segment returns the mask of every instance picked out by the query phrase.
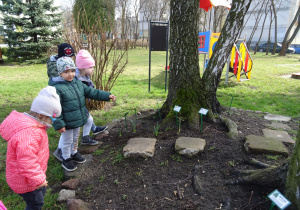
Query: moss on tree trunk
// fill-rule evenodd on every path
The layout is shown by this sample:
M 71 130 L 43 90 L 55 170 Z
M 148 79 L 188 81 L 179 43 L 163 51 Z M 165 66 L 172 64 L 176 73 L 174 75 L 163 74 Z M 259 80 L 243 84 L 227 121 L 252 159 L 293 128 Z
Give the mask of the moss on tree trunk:
M 299 124 L 299 128 L 295 147 L 294 148 L 293 153 L 290 160 L 290 164 L 287 177 L 286 186 L 286 190 L 285 194 L 287 198 L 291 201 L 293 205 L 297 207 L 297 209 L 300 209 L 300 126 Z

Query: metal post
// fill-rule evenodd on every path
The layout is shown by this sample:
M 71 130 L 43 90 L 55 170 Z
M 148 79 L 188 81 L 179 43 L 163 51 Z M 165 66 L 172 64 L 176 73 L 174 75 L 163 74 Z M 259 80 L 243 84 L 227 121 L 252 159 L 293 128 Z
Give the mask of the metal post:
M 168 72 L 167 74 L 168 70 L 168 39 L 169 33 L 168 35 L 169 27 L 169 21 L 167 22 L 166 35 L 166 65 L 165 80 L 165 92 L 167 89 L 167 84 Z
M 227 60 L 227 64 L 226 75 L 225 83 L 227 86 L 228 82 L 229 72 L 230 60 L 231 56 L 229 56 Z
M 150 86 L 151 72 L 151 29 L 152 25 L 151 22 L 151 18 L 149 24 L 150 25 L 149 29 L 149 33 L 148 38 L 149 36 L 149 75 L 148 88 L 149 93 L 150 91 Z

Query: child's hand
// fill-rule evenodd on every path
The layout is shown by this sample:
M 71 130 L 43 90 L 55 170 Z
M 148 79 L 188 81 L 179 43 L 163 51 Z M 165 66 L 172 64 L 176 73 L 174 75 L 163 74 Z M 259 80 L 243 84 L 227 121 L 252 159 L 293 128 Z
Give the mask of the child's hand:
M 42 184 L 37 187 L 37 189 L 39 189 L 43 187 L 47 187 L 48 185 L 48 181 L 45 180 Z
M 116 100 L 116 96 L 112 95 L 110 95 L 109 98 L 110 99 L 114 102 Z
M 64 133 L 66 131 L 65 127 L 62 128 L 57 131 L 60 133 Z

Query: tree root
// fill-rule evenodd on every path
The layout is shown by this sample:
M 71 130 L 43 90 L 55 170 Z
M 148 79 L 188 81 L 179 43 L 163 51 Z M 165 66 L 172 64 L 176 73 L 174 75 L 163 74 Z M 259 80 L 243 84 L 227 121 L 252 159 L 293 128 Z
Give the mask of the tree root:
M 220 119 L 223 124 L 225 124 L 229 131 L 227 134 L 230 139 L 236 139 L 238 136 L 237 124 L 233 121 L 227 118 L 226 118 L 219 116 Z
M 239 177 L 237 179 L 231 180 L 225 183 L 225 184 L 229 185 L 242 184 L 256 184 L 262 186 L 275 187 L 282 189 L 285 185 L 286 178 L 288 169 L 288 163 L 283 164 L 283 165 L 275 167 L 276 166 L 271 166 L 264 169 L 250 170 L 246 170 L 238 171 L 238 173 Z

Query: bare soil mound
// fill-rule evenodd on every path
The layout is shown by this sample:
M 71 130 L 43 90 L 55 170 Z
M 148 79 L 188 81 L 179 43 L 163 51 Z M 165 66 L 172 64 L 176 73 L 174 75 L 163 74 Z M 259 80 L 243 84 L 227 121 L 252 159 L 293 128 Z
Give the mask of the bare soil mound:
M 220 122 L 203 122 L 203 133 L 198 129 L 189 129 L 183 123 L 179 134 L 175 121 L 173 126 L 165 127 L 161 126 L 157 137 L 154 132 L 154 128 L 160 121 L 150 117 L 137 119 L 136 131 L 134 134 L 130 119 L 135 121 L 134 117 L 127 119 L 127 126 L 124 120 L 119 121 L 110 132 L 109 136 L 104 138 L 100 149 L 95 152 L 91 165 L 81 178 L 80 185 L 76 193 L 79 198 L 92 204 L 94 209 L 205 209 L 209 210 L 220 209 L 270 209 L 271 202 L 266 196 L 276 189 L 254 185 L 227 185 L 228 181 L 238 178 L 235 171 L 246 169 L 256 169 L 247 162 L 252 158 L 273 165 L 280 165 L 287 157 L 247 154 L 244 148 L 245 135 L 263 135 L 261 129 L 266 128 L 265 124 L 272 123 L 264 119 L 264 115 L 240 110 L 229 114 L 225 110 L 221 115 L 235 121 L 238 125 L 239 137 L 234 140 L 227 137 L 227 128 Z M 134 137 L 157 138 L 154 157 L 145 159 L 141 158 L 132 159 L 124 159 L 122 151 L 128 140 Z M 182 157 L 174 151 L 175 140 L 180 136 L 203 138 L 207 141 L 204 152 L 192 158 Z M 285 122 L 294 130 L 288 133 L 295 138 L 299 122 L 293 119 L 289 122 Z M 200 176 L 200 191 L 196 192 L 193 186 L 193 177 L 196 173 Z M 291 153 L 293 146 L 286 145 Z M 180 192 L 182 196 L 177 193 Z

